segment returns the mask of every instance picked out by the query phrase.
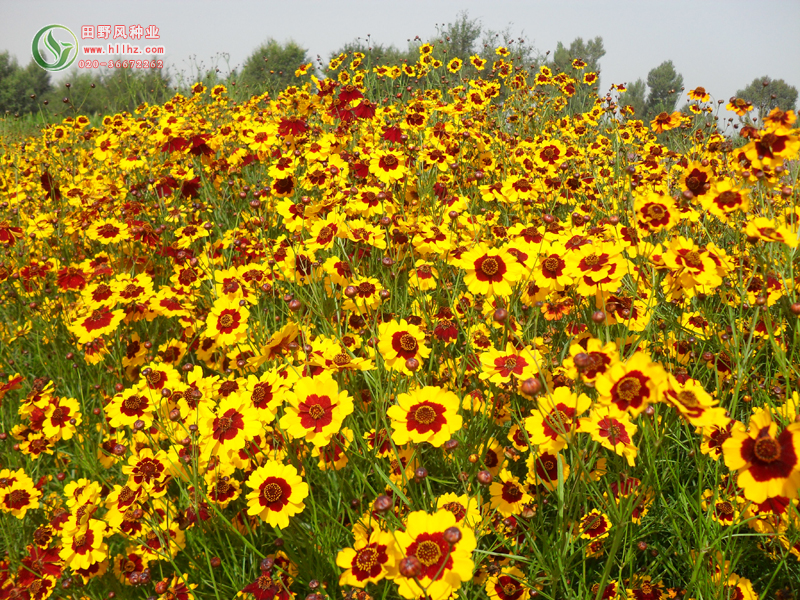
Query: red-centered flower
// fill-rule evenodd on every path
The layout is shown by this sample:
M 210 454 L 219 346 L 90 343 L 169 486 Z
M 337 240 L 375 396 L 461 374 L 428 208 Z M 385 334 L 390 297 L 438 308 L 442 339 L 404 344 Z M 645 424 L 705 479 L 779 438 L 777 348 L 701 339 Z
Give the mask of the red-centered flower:
M 492 296 L 509 297 L 512 293 L 512 286 L 523 277 L 523 268 L 512 254 L 506 248 L 484 248 L 479 246 L 471 251 L 464 253 L 458 263 L 466 271 L 465 281 L 471 293 Z
M 735 426 L 730 437 L 723 445 L 724 458 L 728 467 L 738 471 L 737 484 L 744 489 L 745 497 L 753 502 L 760 503 L 769 498 L 781 496 L 793 499 L 798 497 L 800 486 L 800 423 L 794 422 L 778 433 L 778 425 L 773 421 L 771 413 L 766 409 L 758 409 L 750 419 L 749 430 L 741 422 Z
M 600 539 L 608 536 L 611 523 L 608 517 L 597 509 L 593 509 L 580 520 L 580 537 L 588 539 Z
M 615 364 L 605 372 L 598 376 L 595 383 L 599 396 L 599 401 L 603 404 L 613 404 L 619 411 L 627 411 L 634 417 L 638 415 L 646 408 L 648 404 L 659 400 L 662 386 L 666 383 L 666 373 L 661 365 L 651 361 L 649 356 L 643 352 L 636 352 L 627 362 Z
M 65 267 L 58 272 L 57 277 L 57 285 L 63 290 L 82 290 L 86 285 L 86 276 L 80 268 L 71 266 L 69 267 Z
M 530 592 L 531 586 L 526 583 L 524 574 L 517 568 L 512 566 L 508 566 L 503 568 L 502 572 L 498 575 L 487 578 L 485 589 L 488 595 L 491 600 L 527 600 L 530 596 Z
M 388 576 L 392 577 L 397 573 L 396 561 L 400 558 L 391 532 L 376 530 L 372 530 L 367 538 L 366 535 L 358 536 L 353 548 L 346 548 L 338 553 L 336 561 L 338 566 L 346 570 L 340 577 L 340 585 L 350 585 L 356 587 L 363 588 L 369 583 L 375 583 Z
M 426 442 L 438 447 L 451 437 L 453 433 L 461 428 L 462 418 L 457 412 L 460 406 L 459 398 L 453 393 L 434 386 L 428 386 L 398 396 L 396 404 L 389 407 L 386 414 L 392 421 L 393 434 L 392 438 L 397 445 L 404 445 L 410 441 L 415 443 Z
M 346 391 L 340 391 L 337 383 L 329 373 L 325 372 L 316 377 L 303 377 L 295 383 L 294 392 L 288 395 L 289 403 L 280 422 L 280 427 L 296 440 L 304 438 L 317 446 L 324 446 L 328 444 L 332 435 L 339 432 L 344 418 L 352 412 L 354 407 L 352 399 Z

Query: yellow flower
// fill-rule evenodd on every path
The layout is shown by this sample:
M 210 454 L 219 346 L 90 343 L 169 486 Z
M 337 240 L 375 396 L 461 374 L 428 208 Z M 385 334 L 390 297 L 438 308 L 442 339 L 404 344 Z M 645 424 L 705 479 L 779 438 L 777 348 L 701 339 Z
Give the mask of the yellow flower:
M 439 510 L 432 516 L 422 511 L 416 511 L 409 514 L 405 530 L 395 532 L 395 538 L 403 556 L 415 556 L 421 566 L 420 574 L 415 578 L 399 576 L 395 579 L 402 597 L 412 599 L 426 596 L 431 600 L 445 600 L 460 587 L 462 582 L 471 580 L 474 564 L 471 556 L 477 545 L 475 535 L 471 529 L 457 525 L 454 515 L 447 510 Z M 451 528 L 457 528 L 460 533 L 460 540 L 452 544 L 445 538 L 445 531 Z
M 397 548 L 394 538 L 389 531 L 372 530 L 367 538 L 362 536 L 354 543 L 353 548 L 346 548 L 338 552 L 336 560 L 337 566 L 346 570 L 340 575 L 339 586 L 347 585 L 360 588 L 364 588 L 368 583 L 375 583 L 385 578 L 394 579 L 397 574 L 397 563 L 402 557 Z
M 404 319 L 399 322 L 392 321 L 382 324 L 379 329 L 379 337 L 378 348 L 388 369 L 402 372 L 408 376 L 412 374 L 407 365 L 408 360 L 415 359 L 420 363 L 430 355 L 431 350 L 424 344 L 425 336 L 421 329 L 415 325 L 410 324 Z
M 43 495 L 34 485 L 30 477 L 21 469 L 14 471 L 6 469 L 0 469 L 0 511 L 10 513 L 19 519 L 24 519 L 27 510 L 39 508 L 39 498 Z
M 456 394 L 438 387 L 427 386 L 423 388 L 399 395 L 396 404 L 389 407 L 386 413 L 391 420 L 393 431 L 392 438 L 396 445 L 404 445 L 410 441 L 416 443 L 427 442 L 436 447 L 442 446 L 456 432 L 460 430 L 462 425 L 462 417 L 457 413 L 461 403 Z
M 632 439 L 638 429 L 636 425 L 632 424 L 628 415 L 612 406 L 596 406 L 589 417 L 580 419 L 579 426 L 579 431 L 590 434 L 592 438 L 603 446 L 626 458 L 630 466 L 634 466 L 638 450 L 633 444 Z
M 247 515 L 256 515 L 273 527 L 286 528 L 289 524 L 290 517 L 303 511 L 305 507 L 303 501 L 308 495 L 308 486 L 298 474 L 296 469 L 291 465 L 284 465 L 275 461 L 269 461 L 264 465 L 252 472 L 246 484 L 253 490 L 247 496 L 248 506 Z
M 85 569 L 107 558 L 108 546 L 103 541 L 106 531 L 106 525 L 102 521 L 91 519 L 86 525 L 65 533 L 62 539 L 62 546 L 59 556 L 72 570 Z
M 285 408 L 285 414 L 280 420 L 280 426 L 292 439 L 303 439 L 317 446 L 326 446 L 333 435 L 339 432 L 345 417 L 353 412 L 354 407 L 352 398 L 346 390 L 340 391 L 337 383 L 327 371 L 315 377 L 303 377 L 296 382 L 292 392 L 287 393 L 288 404 Z
M 479 246 L 463 255 L 457 265 L 466 271 L 464 279 L 469 291 L 474 294 L 482 294 L 488 296 L 510 297 L 513 291 L 513 286 L 523 277 L 524 269 L 514 256 L 506 248 L 487 248 Z
M 497 510 L 502 516 L 507 517 L 522 513 L 523 506 L 532 501 L 532 497 L 527 493 L 524 487 L 517 478 L 512 475 L 508 470 L 504 469 L 499 472 L 497 480 L 492 483 L 489 489 L 491 495 L 490 508 Z
M 249 312 L 245 307 L 239 306 L 238 301 L 222 297 L 217 300 L 207 318 L 207 327 L 205 334 L 208 338 L 216 340 L 219 345 L 232 345 L 246 338 L 247 334 L 247 324 Z

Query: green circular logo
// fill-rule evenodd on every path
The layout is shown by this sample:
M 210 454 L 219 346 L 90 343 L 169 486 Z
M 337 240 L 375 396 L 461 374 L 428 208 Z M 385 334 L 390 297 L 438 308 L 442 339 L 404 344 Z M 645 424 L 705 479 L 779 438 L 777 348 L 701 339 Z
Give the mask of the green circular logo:
M 55 24 L 44 27 L 37 32 L 32 41 L 32 55 L 35 62 L 42 68 L 50 72 L 57 72 L 67 68 L 77 59 L 78 49 L 78 39 L 70 29 L 62 25 Z

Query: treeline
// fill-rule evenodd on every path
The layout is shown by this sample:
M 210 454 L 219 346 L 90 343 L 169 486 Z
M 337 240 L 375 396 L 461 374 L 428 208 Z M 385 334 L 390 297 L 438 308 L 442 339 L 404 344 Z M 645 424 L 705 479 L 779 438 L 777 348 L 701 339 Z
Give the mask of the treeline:
M 358 38 L 341 46 L 326 60 L 319 56 L 312 58 L 307 50 L 294 41 L 281 42 L 271 39 L 257 48 L 240 66 L 221 74 L 220 68 L 198 69 L 191 80 L 184 77 L 171 77 L 166 69 L 124 69 L 84 70 L 69 77 L 66 83 L 55 86 L 49 75 L 32 61 L 24 68 L 6 52 L 0 53 L 0 116 L 21 116 L 42 111 L 49 116 L 74 113 L 96 115 L 133 110 L 143 103 L 163 103 L 177 91 L 187 92 L 190 85 L 199 79 L 209 85 L 223 84 L 235 100 L 303 83 L 313 77 L 336 76 L 327 66 L 338 57 L 359 55 L 363 65 L 371 68 L 378 65 L 399 66 L 417 63 L 422 45 L 431 44 L 431 58 L 448 66 L 462 80 L 476 77 L 497 59 L 495 49 L 501 46 L 507 48 L 515 63 L 531 70 L 547 65 L 554 73 L 564 72 L 572 76 L 581 75 L 572 62 L 577 59 L 585 64 L 585 72 L 601 73 L 601 60 L 605 53 L 602 36 L 587 41 L 578 37 L 568 45 L 559 42 L 554 52 L 541 53 L 519 33 L 509 30 L 496 31 L 485 28 L 479 19 L 471 18 L 467 12 L 462 12 L 449 24 L 437 25 L 435 34 L 425 39 L 409 39 L 404 49 L 369 38 Z M 646 78 L 632 81 L 618 99 L 620 104 L 633 106 L 636 118 L 648 121 L 661 112 L 673 112 L 685 97 L 682 76 L 668 59 L 650 71 Z M 757 78 L 735 94 L 755 109 L 749 119 L 765 114 L 775 106 L 787 111 L 796 107 L 798 90 L 784 81 L 765 76 Z M 573 110 L 586 110 L 592 99 L 585 95 L 571 100 Z M 425 80 L 425 87 L 446 87 L 454 82 L 443 75 L 440 80 Z M 592 84 L 595 89 L 601 89 L 599 79 Z

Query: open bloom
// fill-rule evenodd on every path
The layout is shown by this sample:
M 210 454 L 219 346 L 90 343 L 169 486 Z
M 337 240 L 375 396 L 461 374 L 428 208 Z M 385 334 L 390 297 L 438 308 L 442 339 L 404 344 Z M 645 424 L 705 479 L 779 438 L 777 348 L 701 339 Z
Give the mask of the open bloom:
M 666 380 L 666 373 L 661 365 L 651 361 L 649 356 L 642 352 L 637 352 L 625 363 L 620 362 L 613 365 L 606 372 L 599 375 L 595 383 L 601 404 L 612 404 L 620 411 L 628 411 L 633 418 L 637 416 L 652 402 L 657 402 L 660 398 L 660 391 Z
M 508 471 L 504 469 L 499 472 L 498 480 L 493 482 L 490 487 L 491 500 L 490 507 L 496 510 L 502 515 L 506 517 L 522 513 L 524 505 L 532 501 L 532 497 L 526 492 L 524 487 L 521 482 Z
M 378 348 L 386 364 L 389 369 L 401 371 L 407 375 L 411 375 L 411 371 L 406 367 L 406 361 L 413 358 L 421 362 L 430 355 L 431 349 L 424 344 L 425 336 L 421 329 L 403 319 L 398 323 L 391 321 L 380 326 Z
M 737 483 L 744 491 L 745 497 L 753 502 L 760 503 L 767 499 L 782 496 L 792 499 L 797 498 L 800 487 L 800 423 L 794 422 L 778 434 L 778 424 L 773 421 L 771 413 L 765 409 L 757 409 L 749 421 L 749 430 L 743 423 L 737 423 L 734 427 L 730 438 L 723 443 L 722 450 L 726 464 L 730 469 L 738 471 Z
M 566 446 L 572 432 L 577 426 L 577 418 L 590 407 L 592 403 L 589 397 L 584 394 L 579 395 L 564 386 L 555 389 L 550 396 L 543 396 L 538 399 L 538 410 L 534 409 L 531 416 L 525 419 L 525 428 L 528 433 L 530 443 L 537 445 L 541 451 L 558 452 Z
M 9 512 L 19 519 L 23 519 L 28 509 L 35 509 L 39 507 L 39 499 L 43 493 L 34 486 L 32 479 L 21 469 L 13 471 L 3 468 L 0 472 L 0 511 Z
M 62 540 L 62 546 L 59 556 L 71 569 L 85 569 L 97 562 L 107 559 L 108 549 L 103 540 L 106 533 L 106 525 L 101 521 L 92 519 L 85 525 L 65 534 Z
M 462 417 L 457 413 L 461 403 L 455 393 L 432 386 L 427 386 L 398 396 L 397 403 L 387 409 L 387 415 L 392 421 L 393 434 L 392 438 L 396 444 L 403 445 L 411 441 L 415 443 L 427 442 L 438 448 L 462 427 Z
M 308 486 L 298 474 L 296 469 L 291 465 L 284 465 L 275 461 L 269 461 L 264 465 L 258 468 L 252 473 L 247 481 L 247 485 L 253 490 L 247 495 L 248 505 L 248 515 L 257 515 L 263 520 L 275 527 L 284 528 L 288 526 L 290 517 L 303 511 L 305 507 L 303 501 L 308 495 Z
M 522 381 L 532 377 L 540 371 L 543 364 L 543 359 L 537 350 L 527 347 L 518 350 L 508 341 L 505 350 L 492 349 L 481 354 L 480 358 L 482 371 L 479 377 L 497 383 L 510 382 L 515 378 Z
M 238 300 L 231 300 L 225 297 L 221 297 L 215 303 L 207 319 L 208 326 L 205 333 L 208 338 L 215 339 L 218 344 L 227 345 L 233 344 L 244 339 L 246 335 L 249 312 L 246 308 L 239 306 Z
M 633 444 L 632 439 L 638 429 L 636 425 L 632 424 L 628 415 L 612 407 L 597 406 L 588 417 L 580 419 L 579 431 L 591 434 L 592 438 L 603 446 L 626 458 L 630 466 L 634 466 L 638 450 Z
M 397 563 L 401 558 L 392 535 L 389 531 L 372 530 L 368 536 L 362 535 L 355 542 L 353 548 L 345 548 L 338 553 L 336 560 L 337 565 L 344 570 L 339 581 L 340 585 L 348 585 L 361 588 L 365 587 L 367 583 L 375 583 L 387 577 L 394 578 L 397 573 Z
M 475 535 L 471 529 L 458 526 L 454 515 L 446 510 L 439 510 L 433 516 L 421 511 L 410 512 L 405 530 L 396 532 L 395 537 L 403 555 L 416 557 L 422 568 L 416 579 L 400 576 L 395 579 L 401 596 L 411 599 L 426 596 L 431 600 L 444 600 L 460 587 L 461 583 L 471 579 L 474 566 L 471 556 L 477 545 Z M 461 531 L 461 540 L 451 545 L 445 538 L 445 530 L 455 526 Z
M 339 391 L 338 384 L 328 372 L 313 378 L 304 377 L 296 382 L 292 393 L 286 393 L 289 403 L 280 422 L 280 427 L 286 431 L 291 438 L 298 439 L 304 438 L 316 446 L 326 446 L 334 434 L 339 432 L 344 418 L 354 411 L 353 398 L 345 391 Z
M 201 423 L 201 430 L 206 446 L 206 452 L 213 455 L 220 453 L 227 454 L 244 448 L 247 442 L 262 432 L 262 427 L 257 411 L 246 397 L 237 393 L 233 393 L 221 400 L 215 412 L 210 412 Z
M 531 585 L 526 582 L 524 574 L 518 568 L 511 566 L 505 566 L 498 575 L 490 576 L 485 583 L 485 589 L 491 600 L 527 600 L 530 596 Z
M 522 278 L 524 270 L 517 260 L 507 249 L 485 248 L 480 246 L 462 255 L 459 265 L 466 271 L 465 282 L 470 292 L 474 294 L 482 294 L 488 296 L 494 296 L 507 297 L 511 296 L 513 285 Z

